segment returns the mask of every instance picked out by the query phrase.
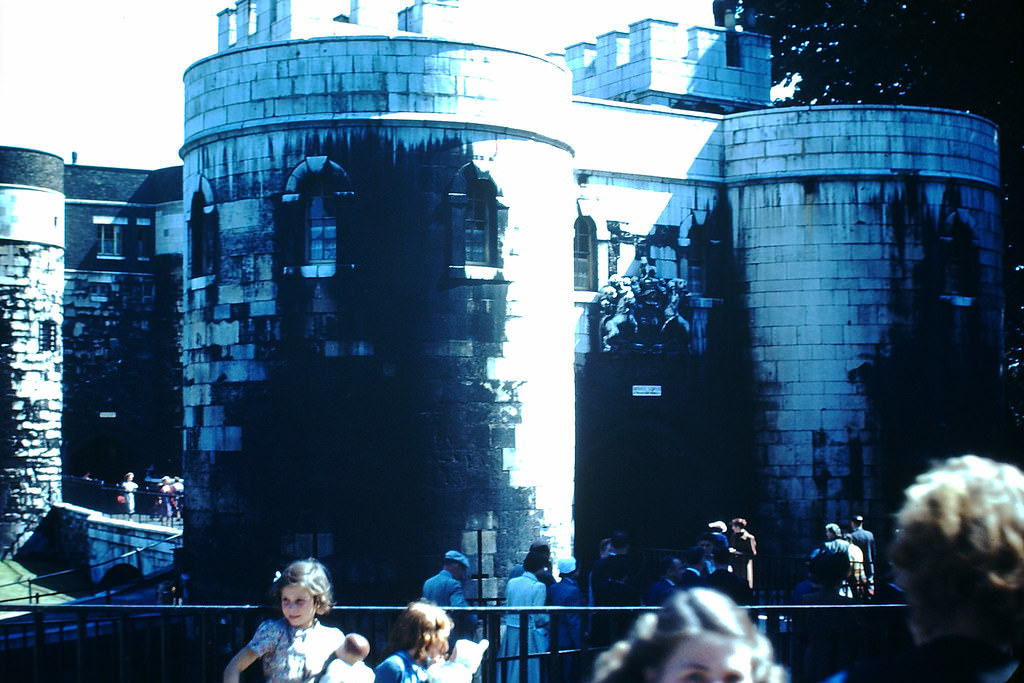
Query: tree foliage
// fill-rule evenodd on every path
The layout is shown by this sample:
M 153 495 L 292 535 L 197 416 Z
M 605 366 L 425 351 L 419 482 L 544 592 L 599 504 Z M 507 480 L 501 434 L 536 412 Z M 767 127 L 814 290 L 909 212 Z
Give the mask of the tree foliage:
M 1024 435 L 1024 0 L 742 0 L 740 11 L 743 24 L 773 38 L 773 74 L 775 82 L 796 85 L 791 99 L 780 104 L 897 104 L 942 107 L 972 112 L 994 121 L 1000 128 L 1001 166 L 1003 188 L 1004 256 L 1006 296 L 1006 370 L 1011 423 Z

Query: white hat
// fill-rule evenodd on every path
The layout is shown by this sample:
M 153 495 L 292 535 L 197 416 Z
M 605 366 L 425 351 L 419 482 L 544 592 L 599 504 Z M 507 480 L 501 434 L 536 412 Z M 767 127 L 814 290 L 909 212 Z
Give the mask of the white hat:
M 560 574 L 569 574 L 576 570 L 577 566 L 577 560 L 573 557 L 565 557 L 557 560 L 557 567 Z

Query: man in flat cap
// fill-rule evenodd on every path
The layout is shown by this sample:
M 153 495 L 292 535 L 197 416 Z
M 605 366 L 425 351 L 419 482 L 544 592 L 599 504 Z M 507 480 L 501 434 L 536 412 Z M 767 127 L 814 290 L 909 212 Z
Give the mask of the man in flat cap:
M 464 595 L 462 582 L 469 568 L 469 559 L 458 550 L 450 550 L 445 553 L 442 569 L 423 583 L 422 596 L 442 607 L 470 607 Z M 470 614 L 451 613 L 456 626 L 450 639 L 453 644 L 458 637 L 471 636 L 477 625 L 477 616 Z

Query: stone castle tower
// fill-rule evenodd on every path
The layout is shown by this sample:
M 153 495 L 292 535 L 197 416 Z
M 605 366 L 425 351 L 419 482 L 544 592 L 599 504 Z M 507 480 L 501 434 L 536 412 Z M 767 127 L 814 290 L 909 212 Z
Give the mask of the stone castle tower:
M 0 148 L 0 298 L 3 302 L 0 327 L 0 459 L 0 554 L 12 556 L 28 539 L 40 519 L 61 496 L 62 339 L 64 268 L 64 166 L 61 158 L 46 153 L 14 148 Z
M 411 595 L 420 588 L 408 576 L 422 578 L 451 546 L 466 550 L 489 577 L 505 573 L 535 538 L 547 535 L 558 548 L 570 548 L 574 441 L 572 341 L 572 235 L 572 154 L 564 124 L 568 78 L 564 70 L 538 56 L 409 34 L 305 38 L 262 5 L 239 5 L 236 44 L 187 70 L 184 173 L 189 239 L 184 330 L 186 458 L 190 496 L 189 553 L 197 562 L 266 564 L 261 583 L 283 557 L 313 553 L 346 565 L 355 600 L 400 586 Z
M 64 288 L 65 462 L 84 470 L 93 451 L 109 450 L 88 407 L 104 377 L 122 376 L 102 353 L 110 302 L 94 302 L 97 241 L 112 224 L 137 248 L 100 282 L 149 293 L 140 304 L 121 296 L 121 359 L 139 376 L 162 372 L 153 400 L 165 438 L 181 423 L 186 490 L 184 570 L 194 579 L 194 600 L 252 601 L 285 560 L 315 554 L 333 568 L 341 600 L 350 603 L 412 600 L 447 548 L 470 555 L 480 598 L 498 598 L 508 572 L 538 537 L 589 567 L 600 539 L 625 528 L 640 548 L 684 548 L 710 520 L 747 517 L 766 554 L 797 556 L 818 542 L 823 524 L 865 513 L 882 537 L 902 486 L 933 457 L 969 450 L 998 454 L 1002 293 L 997 132 L 990 122 L 970 114 L 920 107 L 770 107 L 770 40 L 715 14 L 644 19 L 553 55 L 536 55 L 472 21 L 471 3 L 445 0 L 353 2 L 347 17 L 329 0 L 241 0 L 219 15 L 220 49 L 186 70 L 184 167 L 154 172 L 68 167 L 61 185 L 57 158 L 25 150 L 0 149 L 0 263 L 10 295 L 4 309 L 11 409 L 0 412 L 16 438 L 3 470 L 4 539 L 15 546 L 59 493 L 61 335 L 60 287 Z M 118 467 L 134 458 L 131 443 L 154 443 L 137 393 L 117 392 Z M 68 190 L 67 274 L 62 276 L 62 187 Z M 181 373 L 171 359 L 178 336 L 180 300 Z M 183 197 L 165 192 L 180 170 Z M 107 198 L 131 205 L 114 217 Z
M 646 546 L 680 547 L 711 518 L 751 517 L 779 552 L 797 552 L 819 537 L 821 525 L 860 511 L 882 517 L 905 478 L 940 451 L 985 442 L 998 409 L 1000 246 L 996 134 L 992 124 L 974 116 L 924 108 L 852 107 L 770 110 L 769 39 L 727 26 L 688 27 L 651 18 L 548 57 L 476 42 L 458 1 L 418 0 L 396 16 L 359 2 L 348 17 L 296 2 L 242 0 L 221 14 L 221 50 L 186 71 L 184 178 L 189 239 L 185 283 L 185 457 L 192 500 L 188 555 L 194 567 L 243 559 L 270 572 L 279 558 L 312 552 L 338 560 L 359 595 L 370 597 L 382 577 L 410 597 L 445 547 L 461 547 L 489 578 L 487 598 L 536 536 L 588 561 L 599 537 L 629 527 Z

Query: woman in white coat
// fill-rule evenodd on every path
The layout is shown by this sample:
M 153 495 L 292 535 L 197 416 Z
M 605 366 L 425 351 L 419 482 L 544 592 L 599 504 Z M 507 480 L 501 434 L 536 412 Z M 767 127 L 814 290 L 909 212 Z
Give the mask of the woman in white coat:
M 531 607 L 544 606 L 546 599 L 546 586 L 536 577 L 536 572 L 545 567 L 545 558 L 538 553 L 530 552 L 523 563 L 524 573 L 508 581 L 506 588 L 506 606 L 511 607 Z M 548 631 L 549 615 L 541 613 L 528 615 L 527 651 L 531 656 L 528 661 L 527 676 L 529 683 L 540 683 L 542 660 L 537 655 L 548 652 L 549 642 L 549 635 Z M 505 631 L 498 654 L 502 663 L 501 670 L 504 674 L 500 679 L 505 683 L 517 683 L 520 679 L 520 663 L 518 658 L 520 646 L 520 614 L 507 614 L 505 618 Z

